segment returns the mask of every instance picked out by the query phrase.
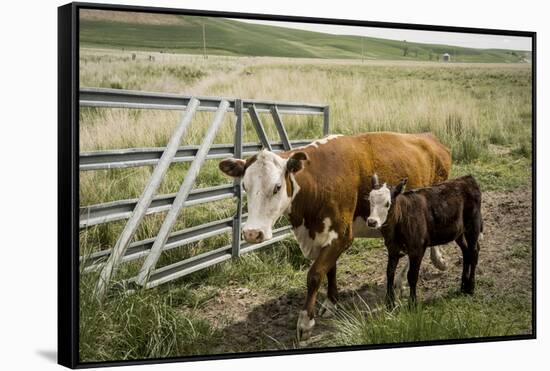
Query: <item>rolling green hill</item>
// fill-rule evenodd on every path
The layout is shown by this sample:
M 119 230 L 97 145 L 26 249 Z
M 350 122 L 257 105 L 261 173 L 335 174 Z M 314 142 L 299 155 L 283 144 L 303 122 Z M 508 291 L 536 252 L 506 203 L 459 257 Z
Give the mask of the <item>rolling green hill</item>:
M 371 59 L 437 60 L 444 53 L 450 53 L 453 61 L 464 62 L 522 62 L 524 58 L 531 59 L 528 52 L 493 49 L 477 49 L 440 45 L 424 44 L 356 36 L 337 35 L 241 22 L 229 19 L 191 16 L 161 15 L 146 15 L 138 13 L 133 17 L 124 12 L 82 11 L 80 23 L 80 42 L 83 47 L 118 48 L 199 54 L 203 54 L 203 24 L 205 25 L 207 54 L 242 56 L 300 57 L 309 58 L 354 59 L 366 58 Z M 164 23 L 162 17 L 169 17 Z

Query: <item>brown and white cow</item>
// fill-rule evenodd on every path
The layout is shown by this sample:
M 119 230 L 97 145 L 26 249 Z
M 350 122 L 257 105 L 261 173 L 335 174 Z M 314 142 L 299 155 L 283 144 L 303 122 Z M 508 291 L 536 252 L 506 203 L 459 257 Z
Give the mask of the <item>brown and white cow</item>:
M 431 134 L 403 134 L 387 132 L 380 132 L 351 136 L 332 135 L 305 146 L 277 154 L 264 150 L 246 160 L 238 159 L 225 159 L 219 165 L 222 172 L 233 177 L 241 177 L 248 201 L 248 218 L 243 230 L 244 239 L 251 243 L 259 243 L 271 238 L 273 225 L 283 214 L 288 215 L 296 238 L 304 255 L 313 261 L 307 276 L 307 298 L 303 309 L 299 314 L 297 324 L 297 336 L 299 340 L 308 338 L 315 323 L 314 316 L 316 299 L 322 277 L 327 276 L 328 288 L 324 308 L 334 309 L 337 299 L 336 262 L 339 257 L 351 244 L 354 237 L 381 237 L 378 231 L 367 227 L 366 222 L 370 212 L 369 202 L 365 197 L 371 190 L 371 176 L 375 173 L 395 184 L 407 176 L 412 187 L 422 187 L 448 179 L 451 165 L 450 151 Z M 445 265 L 436 249 L 432 248 L 432 259 L 440 269 Z

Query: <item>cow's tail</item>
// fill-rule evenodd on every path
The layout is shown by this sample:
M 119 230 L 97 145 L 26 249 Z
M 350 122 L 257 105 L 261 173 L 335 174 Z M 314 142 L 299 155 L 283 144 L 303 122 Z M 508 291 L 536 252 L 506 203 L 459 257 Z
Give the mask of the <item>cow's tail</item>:
M 442 271 L 443 271 L 447 270 L 448 266 L 439 249 L 439 246 L 433 246 L 431 247 L 430 248 L 430 257 L 433 264 L 436 268 Z

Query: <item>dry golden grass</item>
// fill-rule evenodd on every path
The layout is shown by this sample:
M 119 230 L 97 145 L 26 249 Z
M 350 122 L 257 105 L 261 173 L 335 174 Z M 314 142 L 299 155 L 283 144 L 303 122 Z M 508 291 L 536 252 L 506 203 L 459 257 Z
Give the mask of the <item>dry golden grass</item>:
M 408 132 L 432 131 L 453 148 L 457 160 L 462 160 L 465 137 L 474 146 L 482 146 L 485 142 L 522 141 L 516 134 L 530 136 L 531 103 L 530 90 L 531 73 L 528 65 L 456 64 L 392 62 L 371 62 L 310 60 L 304 59 L 211 57 L 206 60 L 196 56 L 183 56 L 158 53 L 154 62 L 146 61 L 147 53 L 138 53 L 137 61 L 131 61 L 127 55 L 111 51 L 91 50 L 83 53 L 81 65 L 82 86 L 113 86 L 122 88 L 244 98 L 329 104 L 331 108 L 331 132 L 349 134 L 378 130 L 391 130 Z M 179 113 L 162 111 L 110 110 L 83 110 L 81 118 L 81 149 L 86 150 L 164 145 L 179 117 Z M 286 116 L 285 122 L 291 136 L 311 131 L 312 137 L 320 136 L 320 118 Z M 208 123 L 208 115 L 203 115 L 195 120 L 193 128 L 186 137 L 185 143 L 198 143 Z M 229 123 L 222 128 L 218 140 L 229 143 L 232 139 L 232 129 Z M 247 141 L 255 138 L 250 128 L 247 132 Z M 271 126 L 268 133 L 275 139 L 277 134 Z
M 184 18 L 180 16 L 168 14 L 121 11 L 90 9 L 80 9 L 80 19 L 83 20 L 95 21 L 116 22 L 135 24 L 164 25 L 181 25 L 185 24 Z

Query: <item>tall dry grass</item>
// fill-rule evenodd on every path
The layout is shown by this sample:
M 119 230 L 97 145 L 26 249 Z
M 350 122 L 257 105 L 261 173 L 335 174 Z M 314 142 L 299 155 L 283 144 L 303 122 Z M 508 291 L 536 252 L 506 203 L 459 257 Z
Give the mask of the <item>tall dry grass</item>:
M 488 152 L 489 144 L 505 145 L 521 152 L 531 140 L 531 73 L 528 65 L 447 64 L 429 63 L 334 61 L 276 58 L 201 57 L 159 53 L 83 49 L 81 53 L 81 85 L 172 92 L 187 94 L 329 104 L 331 108 L 331 129 L 332 133 L 353 134 L 372 131 L 432 132 L 451 148 L 455 162 L 468 164 L 492 155 Z M 182 115 L 180 111 L 82 108 L 80 115 L 80 145 L 82 151 L 136 147 L 164 147 Z M 80 191 L 81 205 L 138 197 L 149 179 L 151 167 L 81 172 Z M 285 115 L 283 119 L 291 139 L 317 138 L 322 135 L 322 116 Z M 187 210 L 180 217 L 179 227 L 189 226 L 219 216 L 220 207 L 201 206 Z M 212 117 L 212 113 L 197 113 L 181 144 L 199 144 Z M 86 234 L 87 245 L 102 247 L 113 245 L 118 229 L 111 226 L 97 226 L 98 233 Z M 217 161 L 207 161 L 198 178 L 198 187 L 230 182 L 217 169 Z M 188 164 L 174 164 L 158 193 L 176 192 L 185 175 Z M 225 121 L 215 139 L 215 143 L 232 143 L 235 118 L 227 113 Z M 143 237 L 153 236 L 162 219 L 151 216 L 146 219 Z M 277 141 L 278 135 L 270 115 L 262 114 L 269 138 Z M 250 120 L 245 118 L 244 142 L 258 141 Z M 221 209 L 230 207 L 232 201 L 222 202 Z
M 97 63 L 82 62 L 82 84 L 90 86 L 108 86 L 113 84 L 128 89 L 164 91 L 193 94 L 330 104 L 331 108 L 331 131 L 339 133 L 352 134 L 370 131 L 389 130 L 404 132 L 431 131 L 452 148 L 455 161 L 470 161 L 480 156 L 488 143 L 514 144 L 530 137 L 531 105 L 531 73 L 528 65 L 464 65 L 404 63 L 340 63 L 311 60 L 294 62 L 290 59 L 274 58 L 250 58 L 210 57 L 207 61 L 195 56 L 181 57 L 158 54 L 167 59 L 160 61 L 120 61 L 114 57 L 92 54 L 91 60 L 99 58 Z M 163 146 L 179 118 L 179 113 L 162 111 L 108 110 L 92 110 L 81 114 L 81 149 L 88 150 L 137 146 Z M 285 121 L 290 135 L 320 136 L 320 118 L 286 116 Z M 195 119 L 195 125 L 186 137 L 185 143 L 197 143 L 206 129 L 208 114 Z M 216 141 L 232 142 L 232 124 L 226 124 L 222 129 Z M 248 124 L 246 139 L 255 140 L 255 134 Z M 195 71 L 188 75 L 173 72 L 184 68 Z M 267 130 L 273 139 L 277 138 L 275 128 L 271 125 Z M 269 124 L 269 117 L 264 115 Z

